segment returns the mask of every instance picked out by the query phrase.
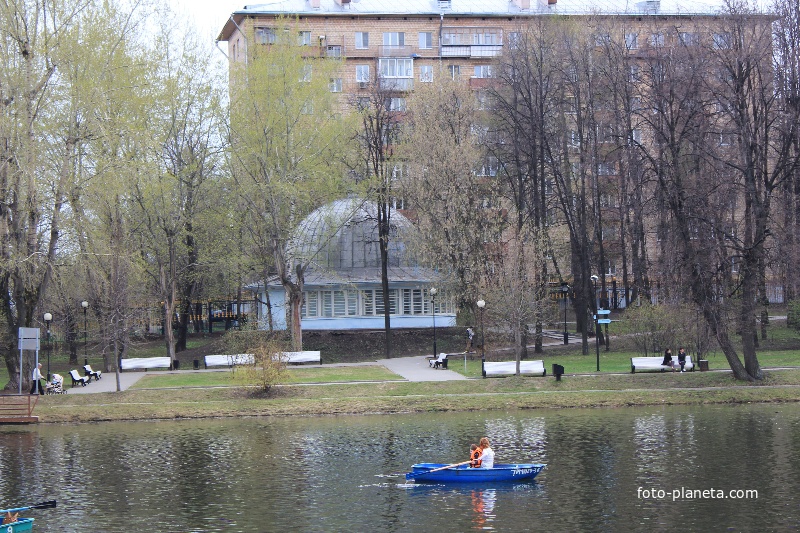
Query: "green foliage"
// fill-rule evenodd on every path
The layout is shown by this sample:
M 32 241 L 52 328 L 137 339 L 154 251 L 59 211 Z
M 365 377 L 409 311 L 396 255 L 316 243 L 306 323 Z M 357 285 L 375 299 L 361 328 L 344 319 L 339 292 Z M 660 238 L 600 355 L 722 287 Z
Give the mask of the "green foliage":
M 796 330 L 800 331 L 800 300 L 793 300 L 788 303 L 787 316 L 787 326 Z
M 223 344 L 225 352 L 231 354 L 253 354 L 254 364 L 238 365 L 234 367 L 234 377 L 237 382 L 249 385 L 255 385 L 264 392 L 269 392 L 272 386 L 282 381 L 285 377 L 287 369 L 287 358 L 282 353 L 288 349 L 289 342 L 284 338 L 267 332 L 255 329 L 247 329 L 239 331 L 229 331 L 223 338 Z
M 638 307 L 629 307 L 626 311 L 620 325 L 630 336 L 631 342 L 642 355 L 649 356 L 658 355 L 670 347 L 675 355 L 679 347 L 685 347 L 689 353 L 706 353 L 709 348 L 710 340 L 701 317 L 699 321 L 696 311 L 692 307 L 681 305 L 654 305 L 646 303 Z

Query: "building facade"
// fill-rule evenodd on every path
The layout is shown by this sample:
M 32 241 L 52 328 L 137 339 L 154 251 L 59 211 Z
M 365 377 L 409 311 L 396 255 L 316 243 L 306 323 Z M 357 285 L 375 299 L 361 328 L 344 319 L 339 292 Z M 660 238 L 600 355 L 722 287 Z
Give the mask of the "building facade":
M 513 47 L 528 24 L 540 18 L 570 19 L 580 26 L 592 27 L 598 48 L 613 39 L 623 44 L 631 60 L 630 77 L 633 88 L 647 76 L 656 77 L 657 57 L 666 55 L 663 50 L 704 46 L 717 50 L 731 46 L 731 37 L 720 22 L 721 3 L 645 0 L 641 2 L 553 0 L 334 0 L 286 0 L 264 4 L 248 5 L 230 15 L 217 40 L 226 42 L 230 62 L 237 65 L 252 60 L 254 47 L 268 46 L 287 18 L 298 31 L 298 42 L 308 48 L 308 57 L 331 57 L 343 59 L 339 76 L 330 80 L 330 91 L 341 94 L 343 102 L 369 97 L 373 83 L 391 93 L 392 110 L 405 111 L 406 97 L 422 84 L 432 83 L 437 75 L 461 80 L 480 94 L 496 78 L 497 61 L 509 47 Z M 652 142 L 645 113 L 655 114 L 658 110 L 643 109 L 652 102 L 633 90 L 625 108 L 629 116 L 646 119 L 630 121 L 624 134 L 613 121 L 613 109 L 605 123 L 601 111 L 592 117 L 595 123 L 589 136 L 570 125 L 572 113 L 566 112 L 566 145 L 575 166 L 589 155 L 580 145 L 589 137 L 599 148 L 590 153 L 591 167 L 588 171 L 596 191 L 596 210 L 602 214 L 603 226 L 592 234 L 604 246 L 603 259 L 595 258 L 598 272 L 605 274 L 605 299 L 617 307 L 626 307 L 631 296 L 622 282 L 624 269 L 630 269 L 622 228 L 628 192 L 620 186 L 622 174 L 637 172 L 625 158 L 625 146 Z M 664 270 L 669 270 L 669 226 L 658 220 L 649 220 L 642 233 L 643 265 L 664 260 Z M 306 301 L 309 322 L 322 318 L 319 305 L 313 304 L 329 297 L 320 292 Z M 732 145 L 735 137 L 724 130 L 724 112 L 715 121 L 721 149 Z M 739 209 L 733 201 L 730 214 L 730 232 L 734 232 Z M 362 312 L 368 297 L 358 294 L 357 304 L 343 303 L 345 309 L 354 304 Z M 484 175 L 493 176 L 497 173 L 497 160 L 489 164 Z M 405 309 L 406 299 L 399 292 L 396 310 Z M 318 285 L 321 292 L 329 285 L 330 279 Z M 339 296 L 341 302 L 350 302 L 350 295 Z M 570 95 L 565 95 L 565 109 L 569 104 Z M 415 306 L 413 294 L 408 301 Z

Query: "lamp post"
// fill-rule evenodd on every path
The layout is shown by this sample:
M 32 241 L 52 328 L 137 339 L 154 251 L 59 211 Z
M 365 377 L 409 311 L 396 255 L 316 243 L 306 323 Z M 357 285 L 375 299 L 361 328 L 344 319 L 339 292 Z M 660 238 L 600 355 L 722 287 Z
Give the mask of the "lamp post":
M 483 317 L 485 305 L 485 301 L 481 299 L 477 301 L 477 305 L 480 311 L 481 335 L 481 374 L 485 379 L 485 350 L 484 327 Z
M 433 325 L 433 356 L 437 358 L 437 344 L 436 335 L 435 312 L 435 297 L 438 291 L 435 287 L 431 287 L 429 291 L 431 298 L 432 315 Z
M 44 313 L 43 317 L 46 324 L 46 330 L 47 352 L 47 382 L 51 381 L 50 380 L 50 354 L 51 350 L 50 337 L 50 324 L 53 318 L 52 313 L 46 312 L 48 313 Z
M 593 290 L 594 315 L 595 326 L 596 348 L 596 371 L 600 372 L 599 337 L 599 333 L 600 331 L 598 319 L 596 299 L 597 295 L 596 289 L 596 285 L 599 278 L 595 275 L 592 275 L 591 278 Z
M 561 282 L 561 291 L 563 296 L 564 314 L 564 324 L 563 341 L 564 345 L 568 345 L 567 319 L 567 310 L 569 287 L 566 282 Z
M 81 306 L 83 310 L 84 320 L 84 365 L 88 364 L 87 351 L 87 344 L 88 340 L 87 335 L 87 311 L 89 306 L 89 302 L 85 300 L 81 302 Z

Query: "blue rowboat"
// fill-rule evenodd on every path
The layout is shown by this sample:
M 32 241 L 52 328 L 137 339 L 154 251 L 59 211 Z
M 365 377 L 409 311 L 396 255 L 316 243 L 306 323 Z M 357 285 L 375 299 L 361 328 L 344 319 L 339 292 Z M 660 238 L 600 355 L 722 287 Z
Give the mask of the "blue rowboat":
M 32 530 L 34 519 L 30 518 L 19 518 L 18 520 L 12 523 L 4 524 L 0 525 L 0 533 L 10 533 L 27 532 Z
M 448 468 L 448 464 L 430 463 L 421 463 L 412 465 L 412 471 L 406 474 L 406 479 L 424 483 L 451 482 L 467 482 L 474 483 L 520 481 L 531 481 L 545 468 L 546 464 L 495 464 L 493 468 L 472 468 L 467 465 L 461 464 Z
M 27 532 L 33 529 L 34 518 L 16 518 L 15 522 L 0 524 L 0 533 L 8 533 Z M 9 516 L 14 517 L 20 512 L 35 509 L 44 509 L 55 508 L 58 503 L 54 500 L 50 500 L 33 505 L 8 509 L 0 509 L 0 522 Z

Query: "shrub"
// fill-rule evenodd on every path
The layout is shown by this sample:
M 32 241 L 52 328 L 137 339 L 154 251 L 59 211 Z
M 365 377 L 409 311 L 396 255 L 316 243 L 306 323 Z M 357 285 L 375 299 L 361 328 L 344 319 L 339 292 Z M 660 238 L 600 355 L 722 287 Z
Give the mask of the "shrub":
M 256 386 L 266 393 L 270 391 L 272 387 L 281 381 L 285 375 L 288 358 L 282 354 L 289 347 L 289 342 L 285 335 L 277 334 L 251 328 L 238 331 L 229 331 L 223 338 L 222 343 L 225 351 L 230 354 L 253 354 L 253 364 L 237 365 L 233 369 L 235 379 L 244 384 Z
M 800 300 L 793 300 L 788 303 L 787 316 L 787 326 L 796 330 L 800 331 Z

